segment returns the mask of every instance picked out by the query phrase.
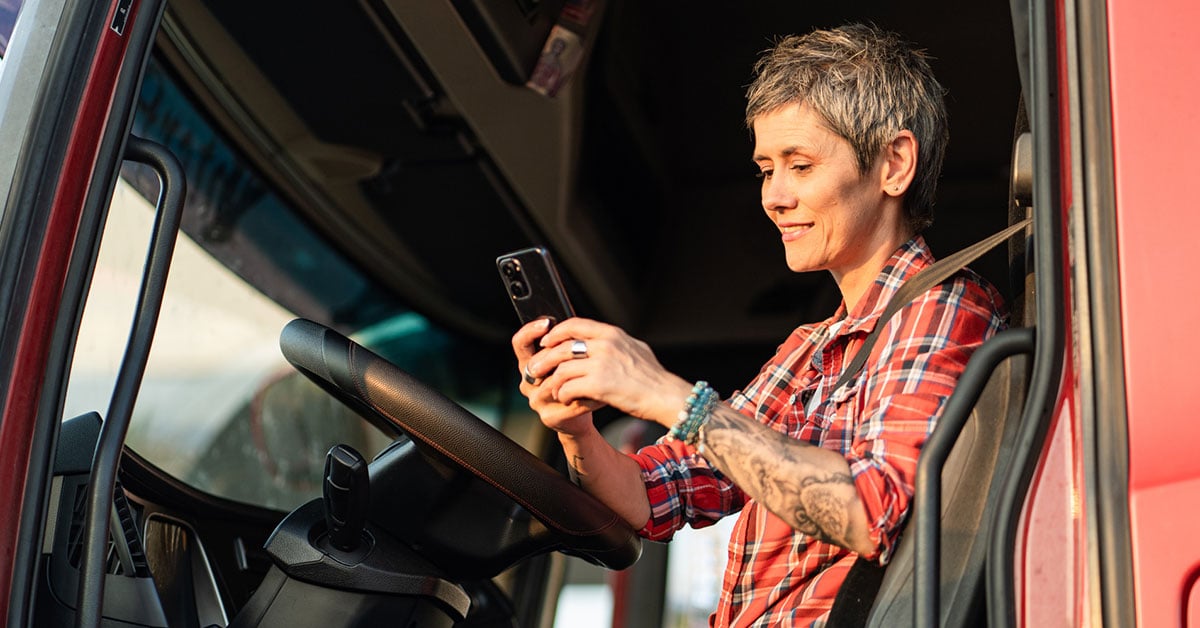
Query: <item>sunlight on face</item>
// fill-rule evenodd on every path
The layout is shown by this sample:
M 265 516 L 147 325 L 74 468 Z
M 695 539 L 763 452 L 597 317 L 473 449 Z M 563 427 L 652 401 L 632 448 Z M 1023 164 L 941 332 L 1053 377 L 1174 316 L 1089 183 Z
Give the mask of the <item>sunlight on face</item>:
M 838 281 L 857 270 L 872 267 L 880 255 L 889 256 L 907 237 L 897 199 L 884 190 L 884 160 L 878 158 L 867 173 L 860 173 L 851 144 L 828 128 L 818 114 L 806 105 L 793 104 L 759 116 L 754 122 L 755 145 L 754 160 L 762 176 L 762 206 L 780 232 L 788 267 L 795 272 L 830 270 Z

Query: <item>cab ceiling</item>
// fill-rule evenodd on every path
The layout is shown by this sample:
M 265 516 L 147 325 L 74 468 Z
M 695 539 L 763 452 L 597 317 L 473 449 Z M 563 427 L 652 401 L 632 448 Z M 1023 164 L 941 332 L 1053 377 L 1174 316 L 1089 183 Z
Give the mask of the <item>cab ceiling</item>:
M 660 347 L 773 346 L 794 324 L 829 315 L 839 299 L 826 276 L 787 272 L 777 237 L 761 212 L 742 112 L 744 91 L 755 56 L 779 35 L 863 19 L 900 32 L 927 49 L 947 91 L 952 137 L 939 198 L 937 223 L 927 237 L 943 255 L 1004 225 L 1009 155 L 1019 89 L 1007 3 L 922 2 L 810 3 L 767 1 L 750 4 L 613 0 L 599 5 L 585 38 L 588 50 L 582 69 L 555 99 L 522 87 L 561 5 L 561 0 L 364 0 L 357 2 L 244 3 L 239 0 L 172 0 L 159 43 L 163 55 L 250 159 L 284 190 L 318 228 L 432 319 L 501 343 L 516 323 L 492 263 L 498 254 L 534 243 L 549 245 L 570 277 L 569 288 L 580 312 L 621 324 Z M 985 260 L 983 272 L 1004 283 L 1005 259 Z

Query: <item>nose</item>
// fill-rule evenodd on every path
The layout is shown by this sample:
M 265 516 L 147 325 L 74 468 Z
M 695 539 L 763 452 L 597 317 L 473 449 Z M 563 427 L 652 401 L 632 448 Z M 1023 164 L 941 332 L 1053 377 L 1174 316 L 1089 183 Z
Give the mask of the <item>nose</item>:
M 761 198 L 763 207 L 768 213 L 785 211 L 797 207 L 797 197 L 782 173 L 777 173 L 773 176 L 764 179 L 761 191 Z

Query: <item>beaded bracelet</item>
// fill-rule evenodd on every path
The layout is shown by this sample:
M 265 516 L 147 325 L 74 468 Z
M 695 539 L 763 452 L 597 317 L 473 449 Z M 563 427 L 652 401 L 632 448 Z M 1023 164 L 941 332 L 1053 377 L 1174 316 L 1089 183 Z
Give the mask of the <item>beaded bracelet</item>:
M 711 415 L 712 406 L 718 401 L 718 394 L 707 382 L 700 380 L 694 385 L 691 392 L 687 398 L 684 409 L 680 411 L 678 421 L 671 429 L 668 434 L 672 439 L 679 440 L 694 446 L 698 440 L 700 431 Z

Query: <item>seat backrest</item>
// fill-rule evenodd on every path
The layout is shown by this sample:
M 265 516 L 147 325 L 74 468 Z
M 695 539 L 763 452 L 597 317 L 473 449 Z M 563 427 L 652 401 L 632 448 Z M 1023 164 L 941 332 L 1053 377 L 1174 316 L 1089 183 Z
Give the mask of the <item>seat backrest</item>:
M 987 513 L 991 511 L 1012 452 L 1017 427 L 1020 420 L 1028 377 L 1028 357 L 1019 355 L 1004 360 L 993 373 L 947 460 L 942 476 L 942 508 L 940 578 L 941 626 L 973 626 L 982 623 L 984 608 L 984 567 L 990 533 Z M 868 626 L 889 627 L 911 625 L 913 621 L 915 539 L 902 536 L 887 568 L 867 621 Z M 908 529 L 916 527 L 911 520 Z

